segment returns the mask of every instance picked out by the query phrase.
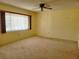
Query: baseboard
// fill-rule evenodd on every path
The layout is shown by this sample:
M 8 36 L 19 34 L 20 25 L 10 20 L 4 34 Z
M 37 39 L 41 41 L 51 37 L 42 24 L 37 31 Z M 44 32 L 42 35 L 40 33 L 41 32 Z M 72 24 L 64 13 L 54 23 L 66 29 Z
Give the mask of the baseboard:
M 79 39 L 78 41 L 68 40 L 63 39 L 55 38 L 46 37 L 38 35 L 31 35 L 33 36 L 29 36 L 22 39 L 16 40 L 12 42 L 7 43 L 2 45 L 0 45 L 0 47 L 10 44 L 11 44 L 17 41 L 29 38 L 34 37 L 39 37 L 52 40 L 63 41 L 71 42 L 76 43 L 77 48 L 79 48 Z
M 14 41 L 3 44 L 0 45 L 0 47 L 2 47 L 6 45 L 11 44 L 15 42 L 23 40 L 31 37 L 35 37 L 37 35 L 31 35 L 33 36 L 24 37 L 23 39 L 15 40 Z
M 52 38 L 43 36 L 37 35 L 38 37 L 45 38 L 53 40 L 64 41 L 72 42 L 77 43 L 79 42 L 77 41 L 69 40 L 57 38 Z

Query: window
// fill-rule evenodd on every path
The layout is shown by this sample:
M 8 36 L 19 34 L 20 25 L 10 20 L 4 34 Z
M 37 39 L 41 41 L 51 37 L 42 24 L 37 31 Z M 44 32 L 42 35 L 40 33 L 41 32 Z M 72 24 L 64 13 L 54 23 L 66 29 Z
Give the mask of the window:
M 13 31 L 26 30 L 31 29 L 31 16 L 24 15 L 13 13 L 7 12 L 3 13 L 6 15 L 4 15 L 1 13 L 2 14 L 1 17 L 2 15 L 5 16 L 5 21 L 4 24 L 5 22 L 5 27 L 4 25 L 5 29 L 4 27 L 5 30 L 6 32 Z M 1 20 L 2 20 L 4 19 L 2 16 Z M 3 22 L 3 21 L 0 21 L 2 22 Z M 2 25 L 2 27 L 3 27 L 3 26 Z

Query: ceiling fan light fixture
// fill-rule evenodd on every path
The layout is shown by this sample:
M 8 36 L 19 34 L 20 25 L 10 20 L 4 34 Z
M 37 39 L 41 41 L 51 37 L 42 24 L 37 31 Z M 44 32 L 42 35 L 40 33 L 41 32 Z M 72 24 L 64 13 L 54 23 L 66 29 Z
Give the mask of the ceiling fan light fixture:
M 41 3 L 39 4 L 42 12 L 43 10 L 44 12 L 44 8 L 47 9 L 53 9 L 49 7 L 48 6 L 47 8 L 45 3 Z
M 45 9 L 41 8 L 41 12 L 42 11 Z

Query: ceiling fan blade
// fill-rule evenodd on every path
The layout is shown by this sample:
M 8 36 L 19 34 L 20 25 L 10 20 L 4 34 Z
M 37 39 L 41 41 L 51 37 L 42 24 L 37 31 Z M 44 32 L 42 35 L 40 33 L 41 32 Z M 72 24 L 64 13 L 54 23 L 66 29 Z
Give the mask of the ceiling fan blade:
M 35 9 L 40 9 L 40 7 L 35 7 L 37 8 L 32 8 Z
M 46 9 L 51 9 L 53 8 L 47 7 L 43 7 Z

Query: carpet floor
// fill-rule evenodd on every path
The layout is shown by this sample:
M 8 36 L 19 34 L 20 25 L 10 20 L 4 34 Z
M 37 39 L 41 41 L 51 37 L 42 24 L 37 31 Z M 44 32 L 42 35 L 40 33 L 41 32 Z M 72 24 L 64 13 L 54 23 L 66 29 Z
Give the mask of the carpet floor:
M 79 50 L 78 50 L 75 42 L 65 41 L 58 40 L 54 40 L 38 37 L 33 37 L 26 39 L 22 40 L 9 44 L 2 47 L 0 47 L 0 59 L 79 59 Z

